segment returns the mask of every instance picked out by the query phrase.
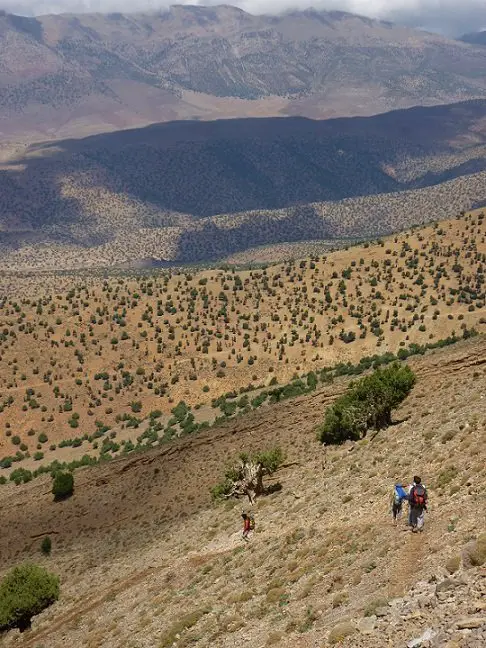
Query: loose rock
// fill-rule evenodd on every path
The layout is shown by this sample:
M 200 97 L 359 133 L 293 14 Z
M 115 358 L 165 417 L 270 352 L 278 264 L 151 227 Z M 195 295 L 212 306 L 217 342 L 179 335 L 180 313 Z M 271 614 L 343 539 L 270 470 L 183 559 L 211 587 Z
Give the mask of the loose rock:
M 365 634 L 371 634 L 374 632 L 377 618 L 374 614 L 371 616 L 362 618 L 358 623 L 357 629 L 360 633 Z
M 470 618 L 465 618 L 458 620 L 456 624 L 459 629 L 474 629 L 482 627 L 484 624 L 486 627 L 486 617 L 468 617 Z
M 426 643 L 430 641 L 437 633 L 433 630 L 429 628 L 424 631 L 424 632 L 420 637 L 410 640 L 407 644 L 407 648 L 420 648 L 425 647 Z

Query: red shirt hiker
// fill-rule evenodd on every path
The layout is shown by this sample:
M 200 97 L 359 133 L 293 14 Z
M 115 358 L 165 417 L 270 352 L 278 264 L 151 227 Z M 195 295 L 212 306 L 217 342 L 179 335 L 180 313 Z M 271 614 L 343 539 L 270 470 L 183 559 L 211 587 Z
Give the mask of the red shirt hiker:
M 243 513 L 242 516 L 244 521 L 243 530 L 243 538 L 246 539 L 248 535 L 251 530 L 250 518 L 249 517 L 246 513 Z

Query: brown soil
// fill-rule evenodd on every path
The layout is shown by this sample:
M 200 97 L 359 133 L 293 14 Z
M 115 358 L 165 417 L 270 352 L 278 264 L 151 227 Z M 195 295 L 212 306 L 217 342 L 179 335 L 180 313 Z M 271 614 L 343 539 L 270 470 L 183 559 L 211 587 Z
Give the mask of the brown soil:
M 481 494 L 486 483 L 485 438 L 486 339 L 481 336 L 409 361 L 419 378 L 411 395 L 396 414 L 397 424 L 360 442 L 323 450 L 315 439 L 315 428 L 328 404 L 345 389 L 346 379 L 301 398 L 249 414 L 241 419 L 164 448 L 77 472 L 75 495 L 65 502 L 53 503 L 48 479 L 0 489 L 4 532 L 0 538 L 3 571 L 16 562 L 33 558 L 62 575 L 62 599 L 37 619 L 30 634 L 9 633 L 6 645 L 34 648 L 45 643 L 54 648 L 63 645 L 143 648 L 173 644 L 240 648 L 250 642 L 261 646 L 278 634 L 278 645 L 310 647 L 323 644 L 329 628 L 340 618 L 361 616 L 366 605 L 379 597 L 393 597 L 409 588 L 412 583 L 432 576 L 459 547 L 486 526 Z M 208 489 L 218 478 L 230 458 L 242 450 L 261 449 L 280 444 L 287 453 L 287 465 L 276 474 L 283 490 L 260 500 L 256 508 L 257 530 L 248 546 L 237 539 L 241 503 L 210 508 Z M 397 477 L 407 484 L 418 471 L 431 492 L 425 533 L 418 540 L 390 522 L 388 506 L 393 482 Z M 405 637 L 398 634 L 390 641 L 375 635 L 366 646 L 403 646 Z M 54 540 L 51 558 L 39 558 L 40 538 L 46 533 Z M 412 621 L 413 632 L 425 622 Z M 171 630 L 181 638 L 170 640 Z
M 293 375 L 343 362 L 357 363 L 362 356 L 398 351 L 403 345 L 431 343 L 470 328 L 485 331 L 483 268 L 486 251 L 485 234 L 486 222 L 478 211 L 469 216 L 387 238 L 377 244 L 353 247 L 301 262 L 288 261 L 262 270 L 231 270 L 177 271 L 135 276 L 11 274 L 0 277 L 5 303 L 0 316 L 0 406 L 0 456 L 13 455 L 24 443 L 32 456 L 40 450 L 45 458 L 30 462 L 29 467 L 58 458 L 60 449 L 48 449 L 62 440 L 95 433 L 97 420 L 111 427 L 118 440 L 138 437 L 141 429 L 121 428 L 120 415 L 146 416 L 155 409 L 167 415 L 180 399 L 193 406 L 206 404 L 227 391 L 267 384 L 274 376 L 281 384 L 289 381 Z M 82 454 L 95 452 L 87 441 L 79 449 Z M 140 402 L 141 412 L 133 413 L 131 404 Z M 49 440 L 38 442 L 42 432 Z

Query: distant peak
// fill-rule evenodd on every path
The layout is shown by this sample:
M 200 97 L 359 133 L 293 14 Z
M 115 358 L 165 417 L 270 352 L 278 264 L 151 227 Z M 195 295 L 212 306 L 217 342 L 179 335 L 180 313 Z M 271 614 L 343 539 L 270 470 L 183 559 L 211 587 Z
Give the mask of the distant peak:
M 227 13 L 232 13 L 240 15 L 246 15 L 246 12 L 238 7 L 225 4 L 210 6 L 203 5 L 179 4 L 175 4 L 168 7 L 168 12 L 178 14 L 184 13 L 185 14 L 193 14 L 197 15 L 206 14 L 214 14 L 223 11 Z

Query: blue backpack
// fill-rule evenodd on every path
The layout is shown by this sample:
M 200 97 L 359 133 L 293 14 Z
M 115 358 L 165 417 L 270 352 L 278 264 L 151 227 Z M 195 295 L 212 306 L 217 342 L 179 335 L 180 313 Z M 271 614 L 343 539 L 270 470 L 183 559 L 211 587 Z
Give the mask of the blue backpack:
M 404 499 L 408 499 L 408 495 L 404 489 L 401 485 L 395 485 L 395 492 L 394 496 L 396 504 L 400 504 Z

